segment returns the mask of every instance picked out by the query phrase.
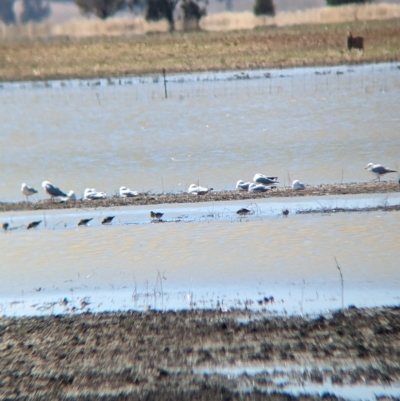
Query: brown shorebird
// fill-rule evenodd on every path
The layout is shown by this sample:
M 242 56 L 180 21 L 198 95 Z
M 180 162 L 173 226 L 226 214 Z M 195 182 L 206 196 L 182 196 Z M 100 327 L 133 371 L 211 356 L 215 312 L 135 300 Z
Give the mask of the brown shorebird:
M 289 214 L 289 210 L 288 209 L 284 209 L 282 212 L 283 216 L 287 217 Z
M 104 218 L 102 222 L 103 226 L 105 224 L 111 224 L 112 220 L 116 217 L 114 216 L 110 216 L 105 218 Z
M 90 218 L 88 219 L 81 219 L 78 224 L 78 226 L 85 225 L 85 226 L 94 218 Z
M 164 213 L 158 212 L 156 212 L 150 211 L 150 217 L 153 221 L 155 219 L 160 220 L 162 217 Z
M 3 223 L 2 226 L 3 230 L 6 231 L 7 231 L 8 227 L 9 227 L 9 223 L 5 222 L 7 223 Z
M 32 222 L 28 224 L 27 228 L 28 230 L 32 228 L 37 228 L 38 226 L 41 222 L 42 221 L 35 221 L 37 222 Z
M 247 215 L 251 213 L 251 210 L 244 208 L 240 208 L 242 209 L 239 209 L 236 213 L 242 217 Z

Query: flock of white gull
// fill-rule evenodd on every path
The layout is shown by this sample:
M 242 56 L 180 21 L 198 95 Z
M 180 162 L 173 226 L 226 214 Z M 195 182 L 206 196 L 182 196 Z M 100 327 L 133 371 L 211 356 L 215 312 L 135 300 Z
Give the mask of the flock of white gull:
M 246 191 L 254 193 L 261 192 L 265 192 L 275 188 L 278 183 L 278 177 L 267 176 L 259 173 L 254 176 L 252 183 L 239 180 L 236 185 L 237 191 Z M 63 202 L 72 201 L 76 201 L 76 196 L 72 190 L 66 193 L 59 188 L 47 181 L 43 181 L 42 186 L 45 192 L 51 199 L 58 198 Z M 398 171 L 377 164 L 369 163 L 365 169 L 376 175 L 376 179 L 380 181 L 380 177 L 388 173 L 393 173 Z M 107 199 L 106 193 L 97 191 L 92 188 L 86 188 L 84 192 L 83 200 Z M 213 188 L 202 187 L 193 183 L 188 189 L 188 193 L 194 195 L 204 195 L 210 192 Z M 120 197 L 125 198 L 139 196 L 139 192 L 133 191 L 126 187 L 121 187 L 119 192 Z M 21 187 L 21 191 L 26 197 L 28 202 L 28 197 L 37 193 L 37 190 L 23 183 Z M 163 213 L 150 211 L 150 219 L 153 221 L 162 221 Z M 292 187 L 293 190 L 305 190 L 305 185 L 298 180 L 293 180 Z M 236 213 L 241 217 L 251 214 L 251 210 L 244 208 L 240 208 Z M 36 228 L 42 221 L 36 221 L 28 224 L 27 229 Z M 87 219 L 81 219 L 77 226 L 88 225 L 92 218 Z M 115 216 L 110 216 L 103 219 L 102 224 L 110 224 Z M 10 228 L 8 223 L 3 223 L 2 228 L 6 231 Z M 284 209 L 282 213 L 284 217 L 288 216 L 290 210 Z
M 242 180 L 237 181 L 236 188 L 239 191 L 246 191 L 252 193 L 266 192 L 276 187 L 278 183 L 278 177 L 267 176 L 259 173 L 254 176 L 253 182 L 245 182 Z M 42 181 L 42 187 L 47 195 L 52 199 L 57 198 L 62 202 L 73 201 L 77 200 L 75 193 L 72 190 L 67 193 L 62 190 L 48 181 Z M 370 163 L 364 168 L 376 175 L 376 179 L 380 180 L 380 177 L 385 174 L 397 172 L 396 170 L 377 164 Z M 91 200 L 106 199 L 107 195 L 105 192 L 97 191 L 93 188 L 86 188 L 83 196 L 83 200 Z M 204 195 L 210 192 L 213 188 L 202 187 L 195 184 L 191 184 L 187 193 L 194 195 Z M 119 190 L 119 196 L 123 198 L 135 197 L 140 193 L 137 191 L 133 191 L 123 185 Z M 28 202 L 28 197 L 38 193 L 36 189 L 23 183 L 21 187 L 22 194 L 25 195 Z M 292 190 L 305 190 L 305 185 L 298 180 L 292 182 Z

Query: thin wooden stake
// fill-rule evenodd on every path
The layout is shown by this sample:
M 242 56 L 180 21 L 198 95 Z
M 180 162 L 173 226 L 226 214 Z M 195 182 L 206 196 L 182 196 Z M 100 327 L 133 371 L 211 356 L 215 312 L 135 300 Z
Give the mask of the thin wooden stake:
M 167 84 L 166 75 L 166 71 L 164 67 L 163 71 L 164 83 L 165 92 L 165 96 L 166 100 L 168 98 L 167 93 Z
M 341 293 L 342 307 L 342 311 L 344 308 L 344 281 L 342 273 L 339 265 L 338 264 L 336 257 L 335 258 L 336 266 L 339 271 L 341 280 Z

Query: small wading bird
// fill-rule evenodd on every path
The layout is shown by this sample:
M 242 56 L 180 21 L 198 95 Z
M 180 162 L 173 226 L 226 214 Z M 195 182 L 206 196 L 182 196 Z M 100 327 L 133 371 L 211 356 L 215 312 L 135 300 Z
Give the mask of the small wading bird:
M 189 195 L 190 194 L 197 195 L 202 195 L 206 194 L 212 190 L 214 189 L 212 188 L 207 188 L 199 186 L 195 184 L 191 184 L 188 190 Z
M 247 215 L 251 213 L 251 210 L 250 210 L 246 208 L 243 208 L 239 209 L 236 213 L 240 216 L 242 217 Z
M 164 213 L 150 211 L 150 217 L 153 221 L 155 219 L 160 220 L 162 217 Z
M 294 180 L 292 184 L 292 189 L 295 190 L 303 190 L 305 189 L 305 185 L 298 180 Z
M 32 222 L 28 224 L 27 228 L 28 230 L 32 228 L 37 228 L 38 226 L 41 222 L 42 221 L 35 221 L 37 222 Z
M 28 196 L 34 195 L 34 194 L 38 193 L 38 191 L 32 187 L 28 186 L 26 183 L 22 183 L 21 188 L 21 190 L 22 194 L 26 196 L 27 201 L 28 203 Z
M 282 212 L 283 216 L 287 217 L 289 214 L 289 210 L 288 209 L 284 209 Z
M 67 197 L 69 196 L 65 193 L 59 188 L 47 181 L 43 181 L 42 184 L 42 186 L 45 192 L 50 196 L 53 201 L 55 197 Z
M 8 227 L 9 227 L 9 223 L 5 222 L 7 223 L 3 223 L 2 226 L 3 230 L 6 231 L 7 231 Z
M 265 176 L 265 175 L 258 173 L 257 175 L 256 173 L 253 179 L 254 183 L 258 183 L 266 185 L 269 185 L 278 183 L 278 177 Z
M 114 216 L 108 216 L 110 217 L 105 217 L 102 222 L 103 225 L 107 224 L 111 224 L 112 220 L 116 217 Z
M 378 179 L 379 182 L 380 180 L 380 176 L 389 173 L 397 172 L 398 171 L 388 168 L 387 168 L 379 164 L 374 165 L 373 163 L 369 163 L 365 168 L 366 169 L 377 176 L 374 180 Z
M 124 197 L 125 198 L 130 197 L 134 197 L 138 195 L 138 193 L 137 191 L 133 191 L 126 187 L 122 186 L 119 191 L 120 197 Z
M 363 52 L 364 50 L 364 38 L 362 37 L 353 37 L 350 31 L 348 31 L 346 40 L 347 48 L 350 52 L 352 49 L 352 48 L 357 49 Z
M 246 182 L 246 184 L 243 180 L 239 180 L 236 184 L 236 189 L 240 191 L 248 191 L 248 190 L 250 183 L 251 182 Z
M 261 184 L 251 183 L 249 186 L 248 192 L 255 193 L 266 192 L 272 189 L 273 188 L 275 188 L 275 186 L 268 186 Z
M 85 225 L 83 226 L 87 226 L 87 224 L 94 218 L 90 218 L 88 219 L 81 219 L 78 224 L 78 226 Z

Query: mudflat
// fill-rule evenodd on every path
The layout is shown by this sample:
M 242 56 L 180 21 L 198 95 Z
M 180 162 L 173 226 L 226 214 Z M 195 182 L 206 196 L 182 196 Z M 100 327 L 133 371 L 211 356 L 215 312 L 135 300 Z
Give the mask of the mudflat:
M 400 380 L 400 307 L 365 309 L 350 308 L 319 317 L 274 316 L 267 312 L 205 310 L 127 312 L 16 318 L 1 318 L 0 323 L 0 387 L 3 400 L 21 400 L 58 399 L 79 400 L 100 399 L 115 400 L 138 399 L 167 400 L 196 399 L 253 400 L 266 399 L 266 392 L 270 392 L 268 400 L 288 400 L 294 398 L 286 393 L 282 383 L 282 393 L 271 392 L 276 378 L 299 376 L 303 383 L 343 385 L 389 385 Z M 325 394 L 321 396 L 301 396 L 297 399 L 337 399 L 334 395 Z
M 48 199 L 32 202 L 20 201 L 22 202 L 0 202 L 0 211 L 46 210 L 54 209 L 87 208 L 141 205 L 153 205 L 173 203 L 190 203 L 241 200 L 254 200 L 264 198 L 282 198 L 293 197 L 360 194 L 389 193 L 400 192 L 400 184 L 395 181 L 383 181 L 379 182 L 356 183 L 336 184 L 324 184 L 313 186 L 308 186 L 303 190 L 294 190 L 289 187 L 278 187 L 263 193 L 251 193 L 244 191 L 231 190 L 229 191 L 211 191 L 204 195 L 194 195 L 186 193 L 139 194 L 138 196 L 130 198 L 110 197 L 106 199 L 92 200 L 79 200 L 75 202 L 66 202 L 52 201 Z M 399 210 L 400 206 L 387 207 L 383 205 L 387 210 Z

